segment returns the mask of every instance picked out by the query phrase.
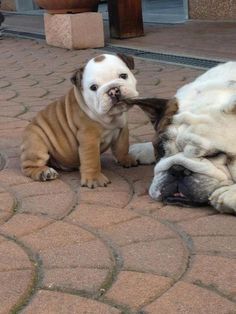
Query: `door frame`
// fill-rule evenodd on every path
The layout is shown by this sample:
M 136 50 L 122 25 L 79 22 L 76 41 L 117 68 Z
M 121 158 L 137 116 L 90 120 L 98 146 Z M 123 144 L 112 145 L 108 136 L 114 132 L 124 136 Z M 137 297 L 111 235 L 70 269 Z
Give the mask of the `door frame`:
M 183 6 L 186 20 L 190 19 L 189 18 L 189 11 L 188 0 L 183 0 Z

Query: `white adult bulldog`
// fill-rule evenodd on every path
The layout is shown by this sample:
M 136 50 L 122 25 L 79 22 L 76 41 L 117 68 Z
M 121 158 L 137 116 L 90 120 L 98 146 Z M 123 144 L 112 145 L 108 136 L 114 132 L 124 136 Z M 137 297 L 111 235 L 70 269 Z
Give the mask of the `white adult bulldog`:
M 161 200 L 167 203 L 177 204 L 190 206 L 210 203 L 216 209 L 221 212 L 232 213 L 236 214 L 236 62 L 227 62 L 211 69 L 191 83 L 184 86 L 177 91 L 174 99 L 170 101 L 161 99 L 138 99 L 134 102 L 149 114 L 156 130 L 156 137 L 153 143 L 137 144 L 131 146 L 130 153 L 141 163 L 157 162 L 154 172 L 154 178 L 149 190 L 150 196 L 156 200 Z

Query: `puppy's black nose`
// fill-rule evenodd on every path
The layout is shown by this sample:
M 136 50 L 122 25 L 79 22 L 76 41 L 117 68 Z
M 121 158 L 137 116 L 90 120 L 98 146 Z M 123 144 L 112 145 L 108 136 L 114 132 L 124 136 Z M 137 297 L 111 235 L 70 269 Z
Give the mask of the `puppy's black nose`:
M 176 177 L 180 177 L 189 176 L 193 173 L 190 170 L 180 165 L 173 165 L 169 170 L 169 172 L 172 176 Z
M 118 100 L 116 101 L 120 100 L 121 94 L 120 89 L 117 87 L 113 87 L 115 88 L 110 88 L 112 89 L 108 90 L 107 94 L 113 99 Z

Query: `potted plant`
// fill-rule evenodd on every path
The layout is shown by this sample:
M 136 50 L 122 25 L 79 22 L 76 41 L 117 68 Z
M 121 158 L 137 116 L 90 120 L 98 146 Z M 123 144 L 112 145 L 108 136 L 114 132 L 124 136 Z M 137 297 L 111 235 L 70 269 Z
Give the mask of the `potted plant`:
M 45 9 L 48 13 L 53 14 L 78 13 L 87 12 L 97 12 L 98 8 L 99 0 L 35 0 L 39 7 Z

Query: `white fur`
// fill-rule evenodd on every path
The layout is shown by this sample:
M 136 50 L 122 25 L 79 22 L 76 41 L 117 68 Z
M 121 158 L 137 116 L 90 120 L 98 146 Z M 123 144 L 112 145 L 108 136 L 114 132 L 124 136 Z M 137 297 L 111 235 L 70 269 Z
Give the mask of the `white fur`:
M 231 185 L 225 186 L 219 188 L 214 191 L 210 198 L 210 201 L 212 205 L 213 206 L 218 210 L 221 212 L 232 213 L 236 213 L 236 205 L 235 207 L 236 201 L 236 184 Z
M 98 122 L 104 126 L 104 131 L 102 135 L 101 147 L 101 151 L 108 147 L 110 143 L 114 142 L 117 138 L 121 129 L 127 124 L 127 107 L 121 104 L 117 105 L 112 105 L 111 100 L 107 93 L 107 91 L 113 87 L 119 87 L 121 91 L 122 97 L 126 98 L 129 97 L 134 97 L 138 95 L 136 88 L 136 79 L 125 63 L 118 57 L 114 55 L 104 54 L 103 53 L 104 59 L 99 62 L 95 62 L 93 58 L 87 63 L 82 74 L 82 88 L 78 90 L 77 86 L 74 86 L 74 94 L 83 111 L 92 119 Z M 98 85 L 98 91 L 91 91 L 90 86 L 94 84 Z M 119 75 L 127 72 L 128 76 L 126 80 L 119 78 Z
M 138 96 L 138 93 L 136 89 L 136 79 L 128 67 L 118 56 L 107 54 L 103 54 L 104 58 L 101 62 L 96 62 L 94 58 L 87 63 L 83 72 L 82 83 L 82 94 L 86 104 L 89 109 L 89 113 L 90 117 L 107 126 L 112 124 L 114 126 L 114 115 L 108 113 L 113 106 L 110 98 L 107 93 L 112 87 L 119 87 L 121 91 L 123 98 L 130 98 Z M 119 121 L 117 127 L 123 119 L 123 108 L 121 106 L 116 113 L 115 119 Z M 98 87 L 97 91 L 92 91 L 89 87 L 95 83 Z M 126 73 L 129 77 L 126 79 L 119 78 L 119 75 Z
M 129 149 L 129 154 L 142 164 L 151 164 L 155 162 L 156 161 L 154 153 L 154 149 L 152 143 L 150 142 L 146 142 L 148 143 L 140 143 L 131 145 Z
M 165 156 L 156 164 L 154 172 L 154 178 L 151 186 L 149 192 L 154 199 L 158 199 L 160 195 L 160 191 L 159 187 L 166 175 L 166 171 L 174 164 L 180 164 L 196 172 L 218 180 L 218 188 L 211 196 L 211 202 L 214 207 L 220 211 L 231 212 L 236 212 L 236 169 L 236 62 L 228 62 L 211 69 L 191 83 L 184 86 L 177 91 L 176 95 L 179 105 L 178 113 L 174 117 L 171 126 L 168 127 L 166 133 L 169 139 L 164 145 L 166 151 Z M 219 151 L 223 153 L 219 158 L 209 158 L 204 156 L 210 155 L 212 151 Z M 142 150 L 143 157 L 144 155 L 148 161 L 148 151 L 145 145 L 138 150 Z M 223 189 L 222 185 L 226 185 Z
M 231 179 L 231 175 L 226 167 L 224 167 L 226 158 L 224 155 L 214 159 L 210 161 L 209 159 L 205 158 L 189 158 L 184 155 L 184 153 L 178 153 L 178 154 L 171 156 L 167 158 L 162 158 L 155 168 L 154 173 L 156 175 L 161 172 L 168 170 L 172 166 L 176 164 L 184 166 L 190 170 L 198 173 L 207 175 L 220 181 L 226 181 Z

